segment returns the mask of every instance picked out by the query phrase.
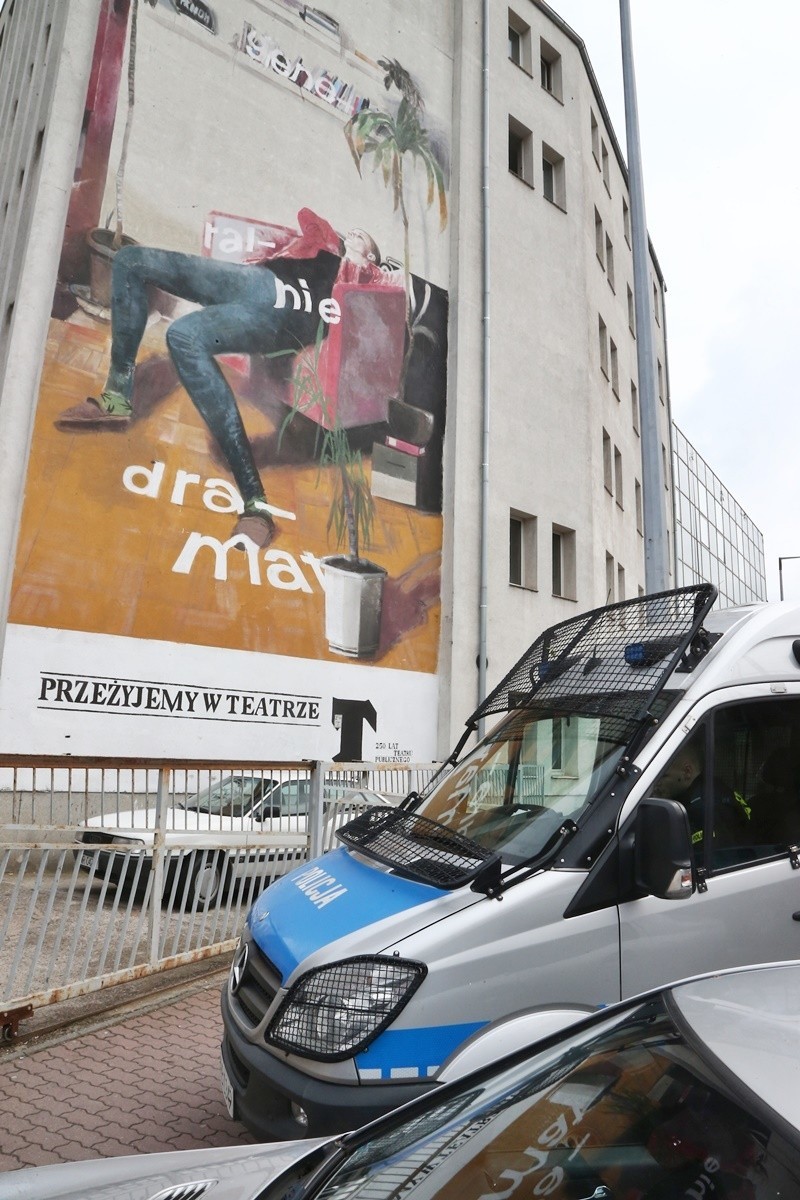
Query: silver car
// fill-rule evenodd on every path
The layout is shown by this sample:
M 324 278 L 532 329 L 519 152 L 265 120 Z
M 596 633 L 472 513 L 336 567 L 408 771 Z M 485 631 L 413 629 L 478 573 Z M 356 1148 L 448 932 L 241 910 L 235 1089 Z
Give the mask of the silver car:
M 195 1200 L 201 1196 L 211 1200 L 396 1200 L 525 1200 L 542 1195 L 562 1200 L 761 1200 L 800 1197 L 800 963 L 718 973 L 669 986 L 597 1012 L 497 1060 L 497 1049 L 525 1024 L 508 1017 L 474 1036 L 467 1058 L 485 1065 L 460 1076 L 454 1063 L 442 1073 L 451 1082 L 354 1133 L 340 1137 L 232 1149 L 179 1152 L 30 1169 L 0 1177 L 0 1200 L 100 1200 Z

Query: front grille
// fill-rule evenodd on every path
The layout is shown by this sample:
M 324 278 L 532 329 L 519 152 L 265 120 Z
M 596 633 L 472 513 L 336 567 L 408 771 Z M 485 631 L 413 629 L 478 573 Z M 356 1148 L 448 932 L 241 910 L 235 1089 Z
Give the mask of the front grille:
M 263 1019 L 273 1002 L 281 984 L 281 977 L 274 965 L 260 950 L 252 939 L 248 944 L 248 953 L 246 967 L 239 987 L 232 999 L 233 1003 L 238 1006 L 242 1014 L 251 1025 L 257 1026 Z

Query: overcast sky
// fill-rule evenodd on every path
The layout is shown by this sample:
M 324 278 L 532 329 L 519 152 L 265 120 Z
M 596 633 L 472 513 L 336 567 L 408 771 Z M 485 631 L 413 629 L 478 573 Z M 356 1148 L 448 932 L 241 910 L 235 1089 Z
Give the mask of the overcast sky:
M 798 153 L 800 10 L 797 0 L 767 0 L 755 9 L 743 0 L 631 0 L 633 35 L 648 228 L 666 280 L 669 361 L 673 418 L 764 533 L 769 598 L 778 598 L 778 556 L 800 555 L 796 446 L 800 451 L 800 406 L 798 402 L 798 336 L 795 326 L 800 285 L 800 157 Z M 623 151 L 626 147 L 619 38 L 619 0 L 551 0 L 552 6 L 584 40 Z M 784 564 L 784 591 L 787 598 L 800 600 L 800 560 Z

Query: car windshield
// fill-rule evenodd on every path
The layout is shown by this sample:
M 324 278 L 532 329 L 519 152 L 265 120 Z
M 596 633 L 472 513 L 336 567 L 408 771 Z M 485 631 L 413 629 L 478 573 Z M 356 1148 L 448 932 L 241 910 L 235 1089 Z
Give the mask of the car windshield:
M 669 1200 L 707 1195 L 756 1199 L 800 1194 L 797 1150 L 787 1145 L 770 1112 L 746 1093 L 733 1093 L 711 1058 L 706 1060 L 668 1002 L 656 997 L 594 1026 L 591 1032 L 563 1036 L 559 1043 L 489 1077 L 448 1086 L 437 1102 L 421 1103 L 371 1136 L 353 1135 L 348 1157 L 318 1185 L 314 1200 L 386 1200 L 416 1196 L 421 1200 L 524 1200 L 545 1195 L 560 1200 Z
M 616 714 L 592 715 L 591 697 L 586 697 L 585 711 L 560 712 L 533 708 L 513 712 L 465 759 L 415 811 L 498 853 L 508 865 L 526 861 L 540 852 L 567 817 L 576 820 L 611 776 L 630 737 L 630 726 Z
M 189 798 L 183 806 L 186 810 L 218 816 L 233 816 L 238 817 L 247 815 L 261 795 L 262 779 L 250 776 L 230 776 Z M 265 785 L 272 781 L 263 781 Z

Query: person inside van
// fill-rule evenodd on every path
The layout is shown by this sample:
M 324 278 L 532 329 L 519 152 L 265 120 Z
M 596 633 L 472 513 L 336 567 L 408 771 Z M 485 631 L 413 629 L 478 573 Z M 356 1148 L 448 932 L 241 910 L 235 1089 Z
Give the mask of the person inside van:
M 652 795 L 678 800 L 687 810 L 694 845 L 703 841 L 706 793 L 705 764 L 705 730 L 701 729 L 679 749 L 652 787 Z M 747 840 L 748 811 L 744 799 L 722 780 L 714 776 L 712 783 L 714 814 L 714 834 L 716 847 L 739 845 Z

